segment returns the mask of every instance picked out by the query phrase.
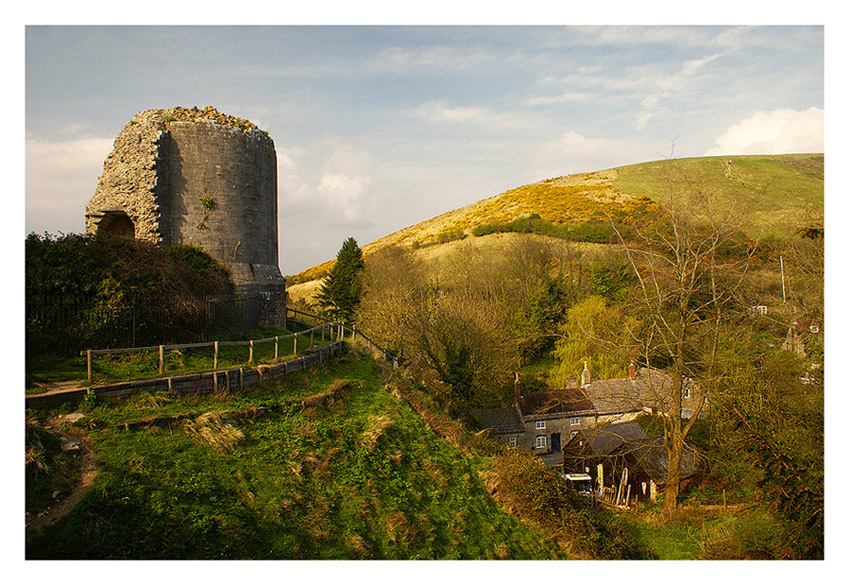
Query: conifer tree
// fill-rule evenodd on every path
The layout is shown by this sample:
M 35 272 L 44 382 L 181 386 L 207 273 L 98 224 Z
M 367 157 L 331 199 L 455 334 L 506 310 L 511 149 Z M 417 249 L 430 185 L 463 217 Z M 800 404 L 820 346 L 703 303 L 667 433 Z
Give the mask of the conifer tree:
M 359 272 L 363 266 L 362 252 L 354 238 L 349 236 L 344 242 L 337 255 L 336 262 L 322 283 L 317 300 L 319 304 L 327 315 L 335 320 L 350 321 L 359 305 L 361 294 L 361 285 L 359 277 Z

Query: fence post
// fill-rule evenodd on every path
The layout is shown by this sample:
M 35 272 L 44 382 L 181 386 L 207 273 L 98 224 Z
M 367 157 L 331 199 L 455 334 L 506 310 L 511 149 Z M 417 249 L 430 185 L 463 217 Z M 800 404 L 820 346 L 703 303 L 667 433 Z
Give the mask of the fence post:
M 159 345 L 159 373 L 161 376 L 164 372 L 164 347 L 163 345 Z
M 321 327 L 321 342 L 322 346 L 324 346 L 325 340 L 325 334 L 326 326 L 324 323 Z
M 90 349 L 86 349 L 87 365 L 87 377 L 88 381 L 92 381 L 92 354 Z
M 355 341 L 356 337 L 356 325 L 353 324 L 352 326 L 352 330 L 351 339 L 352 345 Z
M 253 340 L 249 340 L 249 363 L 253 361 L 254 351 L 254 342 Z
M 219 341 L 214 341 L 214 363 L 213 368 L 215 371 L 218 367 Z
M 274 360 L 277 361 L 279 356 L 279 337 L 275 335 L 274 357 Z
M 297 355 L 297 333 L 294 333 L 293 336 L 293 355 Z
M 312 328 L 310 331 L 310 348 L 311 350 L 314 346 L 314 336 L 315 328 Z

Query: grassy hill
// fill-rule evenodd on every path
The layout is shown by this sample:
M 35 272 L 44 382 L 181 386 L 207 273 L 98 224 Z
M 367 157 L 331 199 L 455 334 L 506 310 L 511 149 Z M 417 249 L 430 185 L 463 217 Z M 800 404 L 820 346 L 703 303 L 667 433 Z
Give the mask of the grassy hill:
M 447 243 L 472 235 L 475 228 L 488 224 L 503 224 L 519 218 L 537 216 L 544 222 L 560 225 L 578 225 L 586 222 L 607 221 L 607 215 L 626 223 L 638 223 L 658 212 L 664 205 L 671 182 L 680 186 L 689 183 L 717 194 L 720 205 L 733 206 L 746 218 L 746 230 L 753 234 L 783 234 L 795 229 L 812 216 L 822 215 L 824 198 L 824 154 L 718 157 L 707 157 L 657 161 L 549 179 L 516 188 L 414 225 L 362 246 L 365 256 L 385 246 L 397 245 L 419 250 L 438 244 L 440 250 L 449 251 Z M 289 291 L 293 299 L 309 298 L 318 286 L 314 280 L 321 278 L 333 264 L 333 259 L 297 274 Z
M 85 417 L 70 429 L 86 436 L 101 468 L 92 488 L 69 514 L 27 543 L 27 558 L 74 559 L 212 559 L 553 559 L 567 556 L 538 530 L 503 512 L 486 489 L 480 473 L 485 463 L 477 453 L 463 452 L 434 433 L 408 404 L 387 391 L 375 361 L 354 356 L 344 361 L 287 377 L 242 393 L 180 397 L 142 393 L 133 398 L 84 407 Z M 317 396 L 333 388 L 337 393 L 331 402 L 301 409 L 291 404 L 257 418 L 225 419 L 224 414 Z M 166 426 L 121 430 L 121 423 L 182 414 L 186 418 Z M 37 491 L 39 472 L 28 466 L 28 488 Z M 27 415 L 44 421 L 53 414 L 42 410 Z M 48 503 L 53 487 L 44 486 Z
M 668 190 L 667 184 L 669 179 L 680 183 L 687 182 L 718 195 L 718 200 L 722 205 L 734 207 L 747 217 L 748 231 L 754 233 L 761 231 L 771 234 L 783 234 L 795 229 L 810 215 L 822 214 L 824 205 L 824 154 L 795 154 L 789 155 L 718 157 L 689 158 L 640 164 L 618 168 L 613 184 L 616 189 L 632 194 L 649 197 L 660 204 Z

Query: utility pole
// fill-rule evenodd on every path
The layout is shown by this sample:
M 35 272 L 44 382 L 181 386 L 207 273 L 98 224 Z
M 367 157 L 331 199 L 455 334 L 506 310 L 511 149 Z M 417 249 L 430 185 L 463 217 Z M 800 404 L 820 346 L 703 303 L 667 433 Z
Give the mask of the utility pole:
M 783 304 L 787 303 L 786 302 L 786 293 L 785 282 L 784 265 L 782 256 L 780 256 L 780 264 L 781 272 L 782 286 L 783 300 Z

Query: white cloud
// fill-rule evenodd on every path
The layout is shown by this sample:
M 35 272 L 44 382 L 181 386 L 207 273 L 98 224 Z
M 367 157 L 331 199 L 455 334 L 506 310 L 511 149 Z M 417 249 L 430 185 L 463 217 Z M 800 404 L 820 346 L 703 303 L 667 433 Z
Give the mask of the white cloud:
M 706 65 L 721 57 L 723 53 L 716 53 L 703 58 L 685 61 L 681 72 L 682 75 L 690 76 L 695 74 Z
M 441 45 L 432 45 L 424 47 L 409 47 L 391 46 L 381 51 L 373 58 L 363 64 L 366 69 L 381 73 L 388 73 L 406 74 L 417 73 L 423 70 L 434 70 L 443 72 L 474 71 L 482 67 L 486 67 L 497 61 L 500 57 L 489 51 L 468 46 L 463 48 Z
M 326 195 L 328 205 L 332 210 L 340 211 L 344 221 L 352 222 L 360 220 L 362 215 L 360 203 L 361 198 L 375 183 L 371 177 L 352 176 L 335 174 L 323 176 L 317 188 L 318 193 Z
M 48 143 L 32 139 L 26 140 L 26 232 L 83 232 L 85 224 L 84 217 L 85 207 L 93 195 L 106 158 L 111 150 L 114 139 L 94 138 L 73 141 Z
M 440 101 L 429 101 L 416 108 L 414 112 L 418 117 L 428 122 L 437 123 L 474 123 L 491 122 L 499 116 L 486 108 L 478 107 L 451 107 Z
M 278 198 L 281 203 L 296 202 L 308 200 L 314 195 L 314 191 L 309 182 L 303 179 L 304 171 L 298 162 L 299 158 L 306 154 L 305 150 L 298 148 L 281 148 L 276 148 L 277 156 L 278 184 Z
M 535 177 L 544 178 L 600 170 L 639 161 L 646 154 L 646 146 L 628 141 L 586 137 L 572 130 L 566 132 L 557 139 L 544 143 L 535 156 L 533 161 Z
M 542 96 L 531 97 L 523 103 L 526 105 L 544 105 L 562 103 L 588 103 L 597 99 L 597 94 L 588 92 L 566 91 L 558 95 Z
M 824 110 L 816 107 L 812 107 L 804 111 L 782 108 L 776 109 L 769 112 L 759 111 L 750 117 L 728 128 L 726 132 L 715 140 L 717 146 L 706 152 L 706 156 L 740 154 L 780 154 L 787 153 L 820 152 L 824 151 Z

